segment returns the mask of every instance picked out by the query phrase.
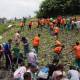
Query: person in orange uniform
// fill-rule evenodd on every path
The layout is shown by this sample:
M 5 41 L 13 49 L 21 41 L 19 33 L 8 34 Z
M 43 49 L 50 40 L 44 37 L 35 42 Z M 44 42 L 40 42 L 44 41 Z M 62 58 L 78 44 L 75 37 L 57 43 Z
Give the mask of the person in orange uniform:
M 38 53 L 38 49 L 40 42 L 40 34 L 38 34 L 38 35 L 34 37 L 33 42 L 33 47 L 36 51 L 36 53 Z
M 22 21 L 20 21 L 19 25 L 22 31 L 24 28 L 24 22 Z
M 56 40 L 55 44 L 55 48 L 53 48 L 54 53 L 59 57 L 60 57 L 60 55 L 62 51 L 62 50 L 64 47 L 60 41 Z
M 75 61 L 78 67 L 80 68 L 80 43 L 78 42 L 75 43 L 77 44 L 73 47 L 75 55 Z
M 56 41 L 58 39 L 58 35 L 60 31 L 59 27 L 54 27 L 54 34 L 56 37 Z
M 47 21 L 48 26 L 50 22 L 50 18 L 45 19 L 47 20 Z
M 60 29 L 61 24 L 60 23 L 62 18 L 63 17 L 59 15 L 57 18 L 57 23 L 58 21 L 57 25 Z
M 61 46 L 57 46 L 54 48 L 54 52 L 59 55 L 61 54 L 62 48 Z
M 49 25 L 50 26 L 50 30 L 53 31 L 54 25 L 51 21 Z
M 63 31 L 65 26 L 65 19 L 61 19 L 61 23 L 60 21 L 61 27 L 62 32 Z
M 49 24 L 49 31 L 51 35 L 53 32 L 54 25 L 51 21 Z

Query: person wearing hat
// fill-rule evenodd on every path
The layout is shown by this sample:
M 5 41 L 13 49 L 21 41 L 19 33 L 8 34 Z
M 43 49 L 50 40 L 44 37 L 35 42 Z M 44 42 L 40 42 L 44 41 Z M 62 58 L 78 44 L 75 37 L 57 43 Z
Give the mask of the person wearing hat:
M 56 40 L 55 43 L 55 48 L 54 46 L 53 51 L 55 54 L 56 55 L 60 57 L 62 51 L 64 47 L 64 45 L 62 45 L 62 43 L 58 40 Z

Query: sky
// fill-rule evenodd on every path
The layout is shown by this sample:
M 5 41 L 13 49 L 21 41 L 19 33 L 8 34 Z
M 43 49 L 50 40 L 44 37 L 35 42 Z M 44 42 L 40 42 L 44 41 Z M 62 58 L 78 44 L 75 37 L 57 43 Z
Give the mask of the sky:
M 29 16 L 33 16 L 36 14 L 34 12 L 40 9 L 39 8 L 39 7 L 41 3 L 43 0 L 1 0 L 0 3 L 0 17 L 4 17 L 9 18 L 18 17 L 27 16 L 25 17 Z

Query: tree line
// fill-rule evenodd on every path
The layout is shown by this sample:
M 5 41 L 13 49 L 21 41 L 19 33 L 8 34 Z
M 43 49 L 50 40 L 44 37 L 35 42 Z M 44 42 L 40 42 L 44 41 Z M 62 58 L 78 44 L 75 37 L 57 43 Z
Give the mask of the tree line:
M 44 18 L 49 17 L 51 17 L 59 15 L 64 15 L 62 16 L 71 15 L 79 15 L 80 13 L 80 0 L 44 0 L 41 5 L 39 11 L 35 12 L 37 13 L 37 17 L 39 18 L 44 17 Z

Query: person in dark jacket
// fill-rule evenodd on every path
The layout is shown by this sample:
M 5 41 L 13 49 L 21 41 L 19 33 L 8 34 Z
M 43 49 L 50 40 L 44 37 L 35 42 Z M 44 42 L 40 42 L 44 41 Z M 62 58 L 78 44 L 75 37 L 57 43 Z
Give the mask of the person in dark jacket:
M 29 49 L 29 45 L 28 40 L 24 37 L 23 36 L 21 41 L 23 42 L 24 50 L 24 56 L 28 56 L 26 55 L 28 54 L 30 50 Z
M 57 66 L 59 62 L 59 57 L 58 56 L 54 56 L 51 64 L 48 64 L 49 69 L 49 73 L 48 78 L 47 80 L 51 79 L 53 73 L 56 69 Z

